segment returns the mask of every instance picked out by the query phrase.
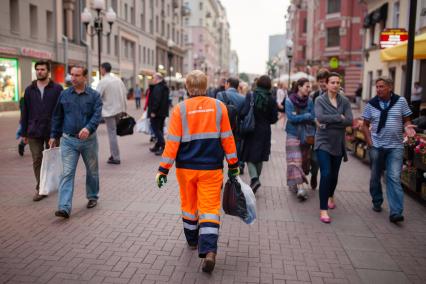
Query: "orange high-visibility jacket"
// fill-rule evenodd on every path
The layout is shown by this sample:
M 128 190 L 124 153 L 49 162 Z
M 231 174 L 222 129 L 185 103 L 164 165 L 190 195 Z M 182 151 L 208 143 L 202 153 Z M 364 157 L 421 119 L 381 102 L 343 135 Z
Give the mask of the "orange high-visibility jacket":
M 176 168 L 182 168 L 200 170 L 207 170 L 222 169 L 224 155 L 230 168 L 236 167 L 238 163 L 236 148 L 227 112 L 226 106 L 218 100 L 204 96 L 197 96 L 180 103 L 173 109 L 168 130 L 168 135 L 165 147 L 160 164 L 159 171 L 167 174 L 176 160 Z

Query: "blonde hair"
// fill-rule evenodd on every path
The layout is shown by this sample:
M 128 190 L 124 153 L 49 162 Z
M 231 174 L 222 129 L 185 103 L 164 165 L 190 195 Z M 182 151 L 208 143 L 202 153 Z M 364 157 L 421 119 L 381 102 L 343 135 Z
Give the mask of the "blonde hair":
M 242 80 L 239 84 L 238 90 L 240 94 L 245 95 L 247 94 L 249 90 L 249 86 L 248 83 L 247 83 L 243 81 Z
M 191 97 L 198 96 L 202 96 L 206 94 L 207 86 L 207 76 L 202 71 L 198 70 L 192 70 L 186 77 L 186 81 L 185 83 L 188 93 Z

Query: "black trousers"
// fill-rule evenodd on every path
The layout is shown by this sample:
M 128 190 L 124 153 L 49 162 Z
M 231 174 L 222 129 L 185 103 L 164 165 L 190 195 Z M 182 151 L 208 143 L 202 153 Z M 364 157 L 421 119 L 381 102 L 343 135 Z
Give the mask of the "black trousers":
M 165 117 L 153 117 L 155 118 L 150 118 L 151 126 L 157 141 L 155 145 L 156 148 L 163 147 L 165 146 L 165 142 L 163 130 L 164 128 Z

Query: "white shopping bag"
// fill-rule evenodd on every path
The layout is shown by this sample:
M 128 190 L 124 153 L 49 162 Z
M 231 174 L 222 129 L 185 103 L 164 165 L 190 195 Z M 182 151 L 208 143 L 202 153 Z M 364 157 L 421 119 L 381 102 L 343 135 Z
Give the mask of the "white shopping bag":
M 40 174 L 40 184 L 39 195 L 48 195 L 53 192 L 58 190 L 61 178 L 63 167 L 62 163 L 60 147 L 54 147 L 56 148 L 48 149 L 43 151 L 43 157 Z
M 246 224 L 253 224 L 256 218 L 256 199 L 252 189 L 251 188 L 248 184 L 244 183 L 240 177 L 239 175 L 236 180 L 240 183 L 242 192 L 243 192 L 246 202 L 247 214 L 248 212 L 247 216 L 248 217 L 243 220 Z
M 147 111 L 145 111 L 141 117 L 137 122 L 136 125 L 136 131 L 139 133 L 151 134 L 150 126 L 150 122 L 148 118 L 147 117 Z

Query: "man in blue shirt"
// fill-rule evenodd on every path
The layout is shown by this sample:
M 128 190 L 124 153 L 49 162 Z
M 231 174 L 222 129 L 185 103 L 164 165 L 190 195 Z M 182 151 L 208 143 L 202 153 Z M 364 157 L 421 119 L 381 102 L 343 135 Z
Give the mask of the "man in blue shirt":
M 99 189 L 98 150 L 98 145 L 96 131 L 101 119 L 102 105 L 102 101 L 99 93 L 86 85 L 87 75 L 87 69 L 81 66 L 76 66 L 71 69 L 71 76 L 72 86 L 61 93 L 54 111 L 52 122 L 52 128 L 49 143 L 50 147 L 55 147 L 59 138 L 61 137 L 61 152 L 63 167 L 63 171 L 59 189 L 59 201 L 58 210 L 54 214 L 59 217 L 69 218 L 71 211 L 75 173 L 80 154 L 86 167 L 86 195 L 89 201 L 86 208 L 94 208 L 97 204 Z
M 364 109 L 363 118 L 364 119 L 363 130 L 369 149 L 371 168 L 370 193 L 372 197 L 373 209 L 376 212 L 381 212 L 382 208 L 383 198 L 381 180 L 381 176 L 386 167 L 386 180 L 387 194 L 390 213 L 390 221 L 394 223 L 400 222 L 404 220 L 403 214 L 403 199 L 404 195 L 400 179 L 403 161 L 403 131 L 409 136 L 415 136 L 414 125 L 411 124 L 410 117 L 412 113 L 404 97 L 400 97 L 392 92 L 393 80 L 386 77 L 379 77 L 376 81 L 376 86 L 377 96 L 370 100 Z

